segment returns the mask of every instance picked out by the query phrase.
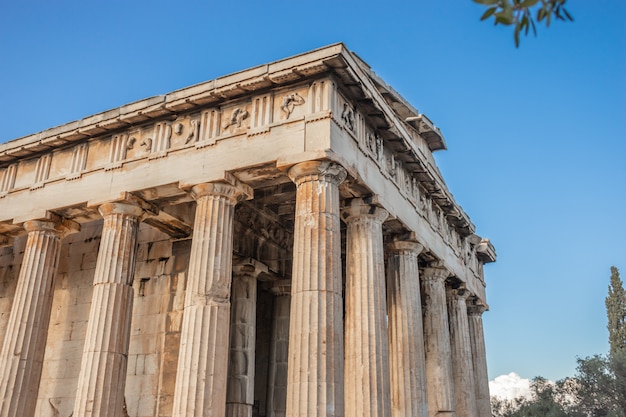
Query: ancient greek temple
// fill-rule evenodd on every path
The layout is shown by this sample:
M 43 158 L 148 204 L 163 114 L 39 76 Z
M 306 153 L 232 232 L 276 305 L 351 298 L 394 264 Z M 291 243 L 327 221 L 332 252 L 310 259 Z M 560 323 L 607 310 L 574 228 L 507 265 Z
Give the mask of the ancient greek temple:
M 433 152 L 447 148 L 439 130 L 342 44 L 337 44 L 133 103 L 0 145 L 0 417 L 254 417 L 351 417 L 488 417 L 490 412 L 482 313 L 487 309 L 483 264 L 495 261 L 495 250 L 489 240 L 478 236 L 468 216 L 454 200 L 435 163 Z

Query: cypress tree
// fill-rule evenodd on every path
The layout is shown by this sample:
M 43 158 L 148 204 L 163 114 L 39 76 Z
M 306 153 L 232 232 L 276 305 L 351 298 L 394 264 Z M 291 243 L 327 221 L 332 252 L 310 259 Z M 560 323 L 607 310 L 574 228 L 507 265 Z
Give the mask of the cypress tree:
M 626 354 L 626 293 L 624 289 L 622 281 L 620 278 L 618 269 L 612 265 L 610 284 L 608 288 L 608 295 L 605 300 L 608 319 L 608 324 L 610 351 L 610 356 L 613 357 L 622 354 Z

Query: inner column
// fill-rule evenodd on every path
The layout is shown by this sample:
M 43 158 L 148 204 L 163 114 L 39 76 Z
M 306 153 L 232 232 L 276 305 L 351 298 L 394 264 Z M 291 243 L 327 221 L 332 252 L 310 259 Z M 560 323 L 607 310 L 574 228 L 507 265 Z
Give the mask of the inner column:
M 343 416 L 344 411 L 343 384 L 343 314 L 339 193 L 338 186 L 346 177 L 346 170 L 339 165 L 326 161 L 308 161 L 293 166 L 288 174 L 297 187 L 295 216 L 292 285 L 289 344 L 288 381 L 286 415 L 290 417 L 320 417 Z
M 386 317 L 385 279 L 382 225 L 388 214 L 386 210 L 367 203 L 360 199 L 355 199 L 342 212 L 342 217 L 347 224 L 346 263 L 346 313 L 345 336 L 345 417 L 379 417 L 391 415 L 391 406 L 389 366 L 389 347 Z
M 253 261 L 248 260 L 233 266 L 233 276 L 231 302 L 230 354 L 229 359 L 227 395 L 226 405 L 227 409 L 227 417 L 252 417 L 254 400 L 255 360 L 257 302 L 257 278 L 262 271 Z
M 191 195 L 197 202 L 189 264 L 176 382 L 173 404 L 173 417 L 225 416 L 226 411 L 226 400 L 230 315 L 230 293 L 232 277 L 233 220 L 235 205 L 244 192 L 237 187 L 220 183 L 205 183 L 194 186 L 191 190 Z
M 267 417 L 285 417 L 286 409 L 287 381 L 289 334 L 290 310 L 291 296 L 290 298 L 291 286 L 291 282 L 287 280 L 275 282 L 271 289 L 273 296 L 273 305 L 269 371 L 267 398 Z
M 133 290 L 132 285 L 134 276 L 138 226 L 143 213 L 142 209 L 134 205 L 118 203 L 107 203 L 100 206 L 99 211 L 104 220 L 94 279 L 92 299 L 84 346 L 73 417 L 121 417 L 123 408 L 133 302 Z
M 395 241 L 389 245 L 387 284 L 387 296 L 389 328 L 392 406 L 392 416 L 397 417 L 428 417 L 427 391 L 423 327 L 418 262 L 418 255 L 424 249 L 422 245 L 414 241 Z
M 443 267 L 430 267 L 424 269 L 422 276 L 425 296 L 424 321 L 426 372 L 428 387 L 428 405 L 429 417 L 455 417 L 454 387 L 452 370 L 450 336 L 446 299 L 445 281 L 450 273 Z

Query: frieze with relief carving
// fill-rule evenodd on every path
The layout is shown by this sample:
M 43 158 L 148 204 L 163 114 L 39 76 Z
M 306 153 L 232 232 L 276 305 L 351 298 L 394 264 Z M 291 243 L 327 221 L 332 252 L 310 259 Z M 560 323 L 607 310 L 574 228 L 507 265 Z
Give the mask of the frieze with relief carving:
M 385 147 L 382 138 L 364 122 L 365 120 L 357 109 L 354 113 L 343 96 L 338 95 L 338 104 L 343 110 L 341 116 L 342 121 L 350 131 L 355 134 L 360 149 L 376 163 L 381 171 L 386 174 L 389 179 L 398 186 L 405 196 L 416 208 L 419 214 L 423 216 L 428 222 L 433 231 L 437 233 L 457 254 L 461 254 L 464 250 L 460 247 L 462 239 L 460 235 L 448 221 L 444 212 L 437 204 L 428 197 L 426 192 L 420 190 L 419 181 L 409 172 L 401 161 L 397 159 L 393 152 Z M 355 129 L 355 120 L 363 120 L 359 129 Z

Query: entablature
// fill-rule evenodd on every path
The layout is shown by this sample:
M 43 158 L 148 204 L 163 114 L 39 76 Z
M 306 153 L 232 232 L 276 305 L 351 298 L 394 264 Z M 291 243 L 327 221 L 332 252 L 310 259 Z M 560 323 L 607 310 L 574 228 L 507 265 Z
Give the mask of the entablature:
M 413 208 L 407 217 L 417 212 L 436 243 L 431 242 L 431 251 L 439 256 L 463 260 L 452 268 L 459 273 L 466 268 L 482 280 L 482 264 L 496 259 L 492 245 L 470 243 L 475 227 L 448 190 L 431 153 L 446 147 L 442 134 L 426 116 L 421 114 L 385 83 L 362 61 L 339 43 L 307 53 L 225 76 L 193 86 L 133 103 L 0 145 L 0 232 L 10 236 L 19 234 L 19 222 L 43 210 L 51 209 L 77 219 L 94 220 L 94 193 L 100 201 L 117 198 L 120 193 L 129 191 L 159 208 L 151 219 L 158 225 L 176 224 L 173 236 L 190 234 L 189 226 L 178 223 L 162 208 L 191 201 L 184 189 L 190 185 L 231 175 L 255 189 L 255 197 L 270 203 L 285 198 L 285 204 L 276 204 L 276 214 L 288 219 L 293 190 L 283 169 L 305 157 L 310 159 L 333 158 L 333 130 L 341 131 L 340 136 L 349 138 L 369 161 Z M 353 196 L 374 191 L 366 186 L 355 192 Z M 359 172 L 354 172 L 353 183 L 359 182 Z M 43 207 L 50 201 L 53 207 Z

